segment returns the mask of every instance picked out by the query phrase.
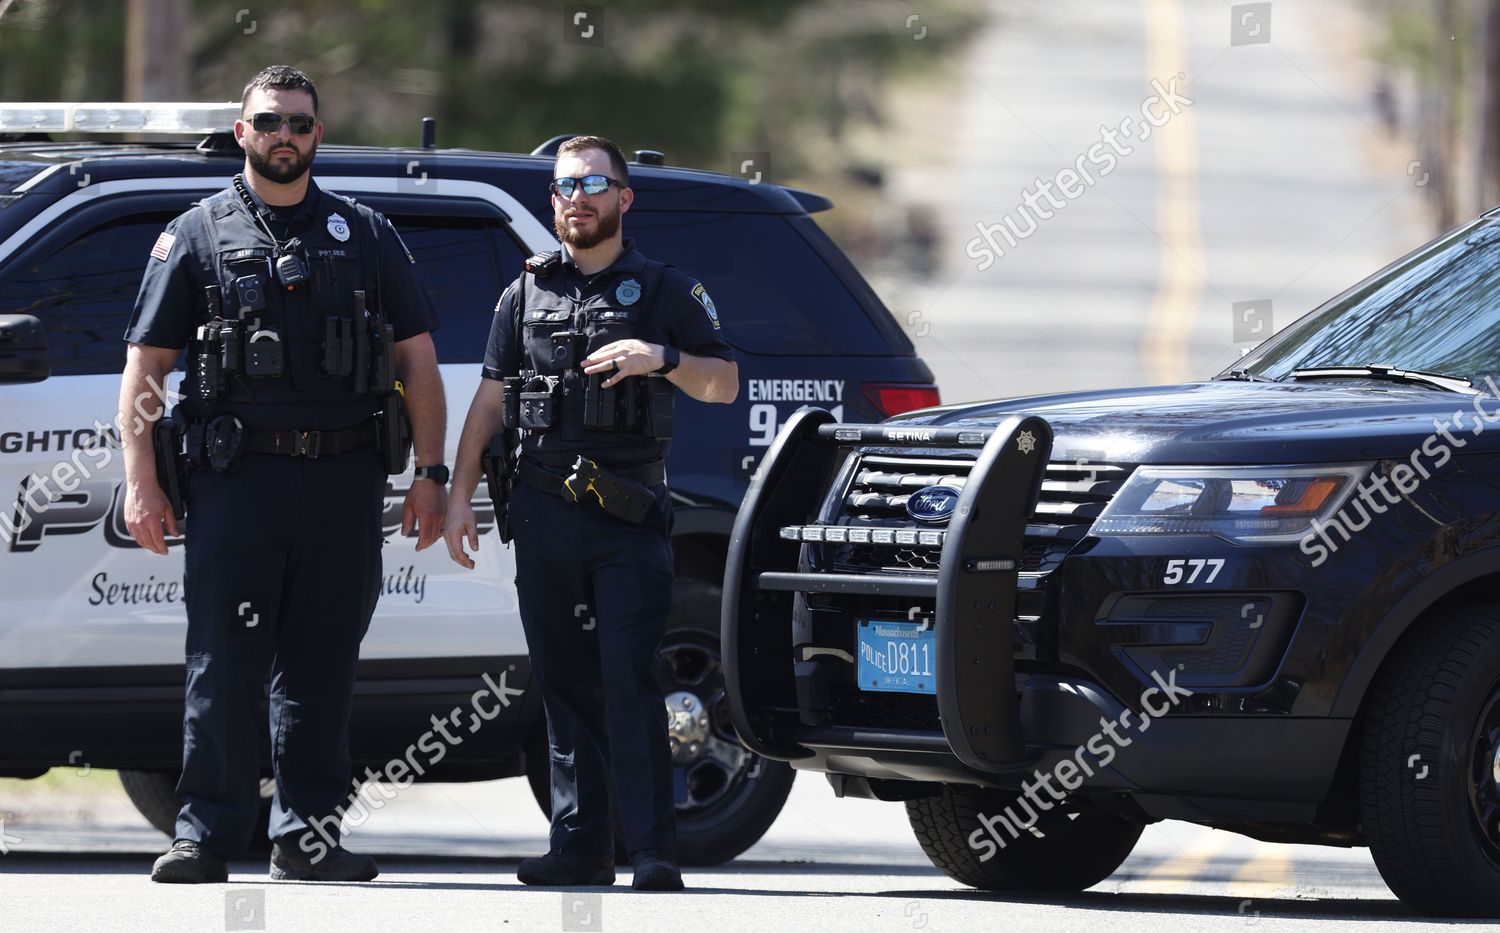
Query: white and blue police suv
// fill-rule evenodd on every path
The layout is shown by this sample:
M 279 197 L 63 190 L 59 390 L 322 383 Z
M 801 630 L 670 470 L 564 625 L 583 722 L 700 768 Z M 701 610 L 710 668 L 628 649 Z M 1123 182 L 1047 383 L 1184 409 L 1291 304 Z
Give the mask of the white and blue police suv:
M 238 105 L 0 103 L 0 519 L 0 775 L 30 777 L 69 763 L 119 769 L 130 797 L 154 826 L 170 834 L 181 755 L 184 614 L 180 539 L 165 559 L 137 548 L 123 525 L 117 405 L 125 326 L 151 246 L 169 219 L 228 183 L 243 157 L 229 133 Z M 758 840 L 778 814 L 792 783 L 790 768 L 746 752 L 729 721 L 719 649 L 720 588 L 730 527 L 749 478 L 782 423 L 806 403 L 836 409 L 851 421 L 872 421 L 938 402 L 932 376 L 879 299 L 809 215 L 832 206 L 824 197 L 766 182 L 665 166 L 659 153 L 641 150 L 631 171 L 638 198 L 627 229 L 643 251 L 689 271 L 711 290 L 748 387 L 726 414 L 680 398 L 670 470 L 678 592 L 661 659 L 661 682 L 670 710 L 701 712 L 670 717 L 683 862 L 708 865 L 734 857 Z M 545 801 L 546 769 L 540 698 L 531 683 L 515 595 L 513 554 L 500 544 L 488 498 L 476 501 L 484 532 L 475 572 L 461 571 L 437 547 L 419 554 L 398 529 L 409 471 L 387 487 L 383 594 L 363 647 L 351 731 L 356 775 L 410 759 L 423 780 L 466 781 L 525 775 Z M 437 149 L 429 136 L 414 149 L 323 145 L 315 166 L 319 185 L 385 212 L 402 234 L 442 321 L 434 336 L 450 403 L 449 437 L 454 444 L 476 383 L 494 304 L 527 255 L 554 246 L 546 194 L 557 137 L 528 155 Z M 478 690 L 502 698 L 483 706 L 490 719 L 468 713 Z M 100 141 L 110 132 L 163 142 Z M 431 737 L 441 719 L 457 741 Z

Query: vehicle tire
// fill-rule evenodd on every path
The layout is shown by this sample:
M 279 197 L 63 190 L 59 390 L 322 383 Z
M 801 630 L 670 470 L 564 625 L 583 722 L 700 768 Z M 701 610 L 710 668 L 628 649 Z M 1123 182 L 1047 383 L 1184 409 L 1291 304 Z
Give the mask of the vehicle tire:
M 739 855 L 760 839 L 778 816 L 790 792 L 795 774 L 789 764 L 764 759 L 745 750 L 738 742 L 729 719 L 719 643 L 721 587 L 702 581 L 684 579 L 677 581 L 667 635 L 662 644 L 660 677 L 664 696 L 679 703 L 685 699 L 707 714 L 697 722 L 706 732 L 685 735 L 674 749 L 674 767 L 686 798 L 677 805 L 678 860 L 684 866 L 715 866 Z M 540 754 L 528 755 L 528 782 L 541 810 L 550 816 L 550 795 L 547 757 L 544 745 Z M 616 833 L 617 860 L 624 861 L 623 839 Z
M 1360 737 L 1360 808 L 1363 830 L 1380 873 L 1393 892 L 1410 907 L 1427 915 L 1500 917 L 1500 606 L 1470 603 L 1451 607 L 1442 619 L 1409 632 L 1386 659 L 1371 688 Z
M 181 804 L 176 792 L 176 788 L 180 775 L 176 773 L 147 771 L 122 770 L 118 772 L 123 788 L 134 806 L 153 827 L 170 838 L 175 837 L 175 824 Z M 264 778 L 261 782 L 261 807 L 250 843 L 250 853 L 270 852 L 270 842 L 267 836 L 270 814 L 272 783 Z
M 1140 823 L 1105 814 L 1056 808 L 1039 814 L 1034 826 L 1040 836 L 1020 828 L 1016 839 L 1002 838 L 1003 846 L 990 842 L 991 851 L 986 858 L 970 840 L 977 830 L 987 842 L 991 837 L 979 817 L 1021 812 L 1016 793 L 964 785 L 945 785 L 941 795 L 906 801 L 907 814 L 918 843 L 934 865 L 958 882 L 984 890 L 1028 892 L 1069 892 L 1085 890 L 1110 876 L 1128 857 L 1144 828 Z
M 122 770 L 118 772 L 121 783 L 129 799 L 143 817 L 157 830 L 169 836 L 175 836 L 175 824 L 180 807 L 175 788 L 179 776 L 171 773 Z

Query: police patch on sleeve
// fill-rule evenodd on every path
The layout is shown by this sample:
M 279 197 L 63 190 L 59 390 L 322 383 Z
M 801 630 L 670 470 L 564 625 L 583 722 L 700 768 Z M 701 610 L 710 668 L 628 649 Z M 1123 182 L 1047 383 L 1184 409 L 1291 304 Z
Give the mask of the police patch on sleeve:
M 174 235 L 164 231 L 160 234 L 152 248 L 150 254 L 152 258 L 165 262 L 168 258 L 172 247 L 175 241 Z
M 699 282 L 692 290 L 692 297 L 702 305 L 712 322 L 715 330 L 720 330 L 720 323 L 715 306 L 703 285 Z

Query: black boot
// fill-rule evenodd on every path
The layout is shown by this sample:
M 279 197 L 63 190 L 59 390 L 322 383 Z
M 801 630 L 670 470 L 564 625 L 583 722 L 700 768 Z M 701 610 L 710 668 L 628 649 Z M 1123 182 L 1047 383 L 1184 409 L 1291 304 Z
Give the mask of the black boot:
M 151 875 L 153 881 L 163 883 L 223 883 L 227 881 L 227 868 L 223 859 L 196 842 L 185 840 L 176 840 L 169 851 L 155 861 Z
M 523 860 L 517 868 L 517 879 L 524 884 L 540 886 L 611 886 L 615 880 L 615 871 L 612 856 L 594 860 L 584 859 L 554 851 L 542 856 Z
M 633 889 L 643 891 L 677 891 L 685 889 L 680 871 L 674 857 L 670 853 L 654 850 L 641 850 L 631 855 L 630 862 L 634 869 Z
M 270 877 L 275 880 L 318 881 L 368 881 L 377 877 L 379 872 L 375 861 L 371 856 L 352 853 L 341 846 L 326 850 L 320 859 L 298 850 L 296 846 L 279 841 L 273 845 L 270 863 Z

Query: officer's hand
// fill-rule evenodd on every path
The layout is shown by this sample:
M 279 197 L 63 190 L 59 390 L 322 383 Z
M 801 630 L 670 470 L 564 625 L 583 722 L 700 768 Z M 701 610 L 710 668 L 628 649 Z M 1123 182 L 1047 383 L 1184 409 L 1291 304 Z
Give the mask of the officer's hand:
M 601 383 L 602 388 L 609 388 L 628 376 L 644 375 L 656 371 L 664 364 L 663 346 L 634 339 L 626 339 L 612 342 L 598 349 L 581 363 L 583 372 L 589 374 L 616 370 L 612 376 Z
M 158 484 L 153 479 L 127 485 L 124 507 L 124 518 L 128 529 L 138 545 L 156 554 L 166 555 L 168 551 L 163 534 L 163 524 L 168 535 L 176 537 L 179 533 L 169 500 Z
M 413 480 L 405 499 L 401 532 L 403 536 L 410 537 L 416 529 L 418 540 L 415 550 L 420 551 L 433 544 L 440 537 L 447 506 L 446 488 L 429 479 Z
M 473 569 L 475 564 L 465 551 L 464 544 L 466 539 L 470 550 L 477 552 L 479 548 L 479 540 L 476 518 L 470 503 L 454 501 L 449 507 L 443 534 L 451 557 L 455 562 L 468 569 Z

